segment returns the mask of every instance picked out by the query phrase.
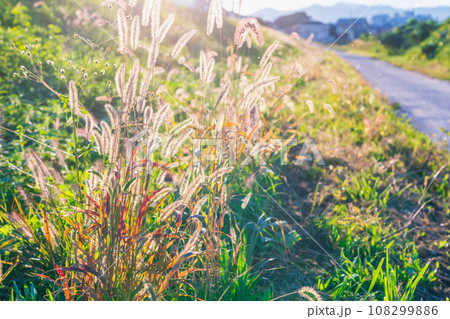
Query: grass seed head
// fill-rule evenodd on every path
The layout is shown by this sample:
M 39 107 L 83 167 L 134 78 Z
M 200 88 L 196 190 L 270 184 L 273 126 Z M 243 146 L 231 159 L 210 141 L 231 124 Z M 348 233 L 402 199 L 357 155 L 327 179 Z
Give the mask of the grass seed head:
M 308 100 L 305 102 L 308 107 L 311 114 L 313 114 L 315 110 L 313 101 L 312 100 Z
M 126 73 L 125 64 L 121 64 L 117 71 L 115 75 L 115 81 L 116 87 L 118 94 L 119 97 L 122 97 L 124 93 L 125 85 L 125 77 Z
M 155 0 L 145 0 L 142 12 L 142 26 L 145 27 L 149 25 L 150 21 L 151 12 L 154 1 Z
M 197 33 L 197 30 L 195 29 L 193 30 L 188 32 L 181 36 L 175 45 L 171 53 L 171 57 L 174 58 L 176 58 L 187 44 L 192 37 Z M 182 63 L 178 62 L 179 64 L 183 64 L 185 62 L 183 61 Z
M 69 106 L 73 113 L 77 113 L 79 108 L 78 101 L 78 95 L 76 85 L 74 81 L 70 81 L 69 84 Z
M 333 118 L 335 117 L 335 113 L 334 110 L 332 106 L 328 104 L 324 104 L 324 108 L 327 109 L 332 119 Z
M 118 10 L 117 19 L 118 28 L 119 40 L 119 52 L 122 54 L 126 54 L 127 52 L 128 38 L 128 27 L 127 20 L 125 14 L 125 12 L 121 9 Z
M 252 195 L 252 193 L 248 193 L 244 199 L 241 205 L 241 208 L 244 209 L 246 208 L 249 202 Z
M 134 51 L 137 49 L 139 41 L 140 29 L 140 19 L 138 15 L 136 15 L 133 19 L 131 26 L 130 46 L 133 51 Z
M 310 287 L 302 287 L 298 292 L 300 296 L 309 301 L 322 301 L 322 297 L 320 295 L 314 288 Z
M 154 0 L 152 5 L 151 12 L 151 35 L 153 39 L 153 41 L 157 41 L 157 37 L 160 25 L 160 13 L 161 1 L 159 0 Z
M 279 42 L 277 39 L 272 45 L 268 47 L 260 61 L 260 67 L 264 67 L 269 61 L 274 52 L 279 44 Z
M 113 128 L 116 129 L 119 127 L 119 121 L 120 121 L 118 112 L 115 109 L 111 104 L 106 104 L 105 107 L 105 109 L 107 113 L 110 120 L 110 122 Z
M 157 39 L 158 43 L 162 43 L 164 40 L 168 32 L 173 24 L 175 16 L 172 12 L 168 17 L 163 23 L 158 30 L 157 35 Z
M 261 46 L 264 41 L 263 36 L 259 28 L 260 26 L 258 21 L 254 18 L 245 18 L 239 21 L 235 31 L 234 38 L 234 43 L 238 48 L 242 47 L 247 40 L 247 39 L 250 34 L 257 44 Z

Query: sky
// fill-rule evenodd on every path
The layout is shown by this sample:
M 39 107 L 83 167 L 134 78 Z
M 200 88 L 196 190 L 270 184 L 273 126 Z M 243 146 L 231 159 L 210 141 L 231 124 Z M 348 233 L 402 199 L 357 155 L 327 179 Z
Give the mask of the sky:
M 450 6 L 450 0 L 227 0 L 222 0 L 223 6 L 228 10 L 230 10 L 234 1 L 236 7 L 240 1 L 242 1 L 242 7 L 241 14 L 250 14 L 261 9 L 272 8 L 282 11 L 289 11 L 299 9 L 317 4 L 318 5 L 330 6 L 340 2 L 346 2 L 358 4 L 370 5 L 375 2 L 375 5 L 388 5 L 394 7 L 408 9 L 419 7 L 434 7 L 444 5 Z

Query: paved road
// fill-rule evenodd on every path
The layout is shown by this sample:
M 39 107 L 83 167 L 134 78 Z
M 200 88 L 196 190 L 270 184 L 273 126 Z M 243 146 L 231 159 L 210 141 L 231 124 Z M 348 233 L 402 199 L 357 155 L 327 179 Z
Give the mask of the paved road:
M 450 82 L 443 80 L 433 79 L 415 72 L 403 70 L 386 62 L 367 57 L 341 52 L 337 52 L 341 57 L 349 62 L 354 68 L 358 70 L 367 81 L 376 89 L 389 99 L 390 103 L 399 103 L 403 111 L 407 113 L 413 124 L 419 130 L 427 134 L 435 141 L 439 142 L 446 138 L 440 128 L 450 130 Z

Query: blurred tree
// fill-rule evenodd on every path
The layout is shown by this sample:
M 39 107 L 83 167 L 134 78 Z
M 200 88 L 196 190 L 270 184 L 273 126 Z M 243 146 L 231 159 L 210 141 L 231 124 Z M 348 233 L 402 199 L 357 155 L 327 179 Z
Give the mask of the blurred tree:
M 301 24 L 306 23 L 311 21 L 311 18 L 304 12 L 298 12 L 296 13 L 278 18 L 275 22 L 275 25 L 281 28 L 286 28 L 297 24 Z

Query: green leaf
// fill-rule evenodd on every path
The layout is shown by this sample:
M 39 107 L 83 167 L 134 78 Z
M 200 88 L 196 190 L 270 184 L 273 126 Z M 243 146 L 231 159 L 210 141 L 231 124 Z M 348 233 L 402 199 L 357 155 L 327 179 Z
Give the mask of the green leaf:
M 376 283 L 379 275 L 381 273 L 383 264 L 385 259 L 383 258 L 380 262 L 377 268 L 373 274 L 373 277 L 367 293 L 369 295 Z
M 125 186 L 123 190 L 123 192 L 126 192 L 131 185 L 136 179 L 137 178 L 134 178 L 128 182 L 127 183 Z

